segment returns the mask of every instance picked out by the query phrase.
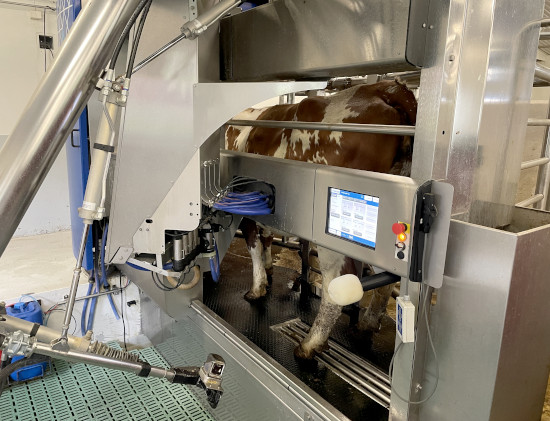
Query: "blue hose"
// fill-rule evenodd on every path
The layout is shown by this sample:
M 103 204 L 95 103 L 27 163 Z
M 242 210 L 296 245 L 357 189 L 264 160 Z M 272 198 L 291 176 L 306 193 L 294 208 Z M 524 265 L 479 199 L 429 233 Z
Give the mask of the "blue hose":
M 91 298 L 90 308 L 89 317 L 88 315 L 87 331 L 92 330 L 93 326 L 94 316 L 95 318 L 95 312 L 97 304 L 97 296 Z M 100 281 L 98 273 L 98 271 L 94 271 L 95 287 L 95 293 L 97 294 L 99 293 L 100 285 Z
M 106 277 L 105 258 L 105 252 L 107 236 L 108 228 L 108 224 L 106 224 L 103 232 L 100 253 L 101 278 L 103 286 L 106 288 L 110 287 Z M 111 294 L 108 294 L 108 299 L 110 303 L 111 308 L 116 319 L 119 320 L 120 318 L 115 305 Z
M 215 256 L 211 257 L 209 260 L 212 278 L 214 282 L 218 282 L 220 277 L 219 253 L 218 251 L 217 244 L 214 245 L 215 249 Z
M 86 316 L 88 305 L 90 299 L 89 298 L 85 298 L 83 306 L 83 309 L 81 319 L 81 331 L 83 336 L 85 335 L 86 331 Z M 87 293 L 86 295 L 88 296 L 92 293 L 93 283 L 89 283 Z
M 215 209 L 241 215 L 267 215 L 272 213 L 272 210 L 269 205 L 269 197 L 259 192 L 246 192 L 242 193 L 230 192 L 227 195 L 213 205 Z

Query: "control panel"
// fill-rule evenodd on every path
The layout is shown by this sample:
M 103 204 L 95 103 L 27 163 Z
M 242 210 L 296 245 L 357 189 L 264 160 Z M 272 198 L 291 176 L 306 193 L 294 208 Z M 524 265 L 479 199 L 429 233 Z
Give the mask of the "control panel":
M 417 282 L 427 278 L 422 272 L 423 267 L 429 273 L 430 285 L 441 282 L 445 256 L 439 257 L 437 262 L 422 262 L 425 236 L 431 236 L 426 244 L 433 251 L 445 253 L 452 200 L 452 186 L 430 181 L 422 185 L 407 177 L 294 161 L 230 151 L 221 153 L 223 182 L 229 182 L 234 176 L 248 176 L 267 182 L 275 187 L 275 209 L 272 215 L 252 216 L 254 220 L 283 232 L 290 233 L 357 260 L 368 263 L 399 276 L 408 277 L 414 265 Z M 435 198 L 435 202 L 430 202 L 437 210 L 426 208 L 425 199 Z M 431 215 L 442 221 L 432 223 L 430 232 Z M 432 194 L 424 194 L 434 188 L 438 190 Z
M 411 236 L 410 223 L 399 221 L 392 224 L 392 231 L 395 235 L 395 258 L 400 259 L 398 260 L 408 261 L 408 255 L 407 251 L 410 247 L 410 240 Z

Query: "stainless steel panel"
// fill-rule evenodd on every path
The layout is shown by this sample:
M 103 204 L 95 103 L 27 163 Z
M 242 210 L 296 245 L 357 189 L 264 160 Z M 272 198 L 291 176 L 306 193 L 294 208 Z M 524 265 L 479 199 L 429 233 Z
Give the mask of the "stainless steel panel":
M 274 184 L 276 191 L 274 215 L 253 217 L 259 222 L 281 231 L 293 234 L 362 261 L 367 262 L 401 276 L 408 276 L 408 258 L 401 260 L 395 257 L 395 235 L 392 231 L 392 224 L 398 221 L 413 223 L 413 204 L 418 185 L 409 178 L 392 175 L 341 168 L 230 151 L 226 151 L 221 154 L 223 179 L 226 184 L 235 175 L 248 176 Z M 328 187 L 333 187 L 364 194 L 380 197 L 380 207 L 378 215 L 376 250 L 325 233 L 328 210 Z M 409 256 L 410 248 L 405 252 Z
M 395 249 L 396 237 L 392 230 L 392 224 L 399 221 L 411 224 L 411 235 L 415 235 L 412 228 L 414 200 L 418 186 L 410 178 L 364 171 L 322 166 L 316 170 L 314 211 L 313 218 L 313 241 L 320 245 L 401 276 L 408 277 L 411 247 L 404 251 L 408 258 L 401 260 L 395 257 Z M 326 233 L 328 211 L 328 191 L 329 187 L 337 188 L 378 197 L 380 201 L 379 206 L 376 239 L 376 249 L 371 249 L 331 235 Z
M 550 362 L 550 332 L 547 328 L 550 317 L 550 308 L 547 304 L 550 288 L 548 277 L 550 262 L 546 256 L 550 245 L 550 214 L 533 210 L 515 209 L 513 220 L 517 233 L 505 232 L 457 221 L 451 222 L 447 263 L 443 287 L 438 291 L 437 302 L 432 311 L 431 329 L 439 364 L 439 382 L 435 395 L 420 407 L 419 420 L 445 420 L 539 420 L 541 413 Z M 433 354 L 428 349 L 426 378 L 432 381 L 423 386 L 423 397 L 432 391 L 435 370 Z M 533 227 L 541 223 L 546 225 Z
M 436 29 L 439 33 L 436 41 L 426 49 L 431 57 L 422 71 L 415 146 L 412 177 L 420 181 L 426 179 L 447 179 L 455 188 L 453 214 L 462 213 L 465 220 L 488 226 L 501 226 L 509 223 L 518 178 L 523 145 L 521 141 L 524 137 L 538 38 L 537 25 L 526 25 L 542 16 L 542 0 L 519 4 L 512 0 L 493 0 L 484 2 L 452 1 L 448 10 L 443 1 L 438 13 Z
M 287 233 L 291 233 L 305 239 L 312 240 L 313 236 L 312 226 L 313 220 L 313 208 L 315 188 L 315 171 L 320 165 L 236 152 L 224 151 L 221 155 L 221 165 L 223 178 L 225 185 L 235 175 L 248 176 L 263 180 L 274 185 L 276 189 L 275 208 L 275 213 L 270 215 L 253 218 L 259 222 Z
M 406 61 L 410 1 L 400 0 L 369 2 L 354 0 L 279 0 L 221 21 L 222 55 L 224 59 L 222 71 L 224 80 L 240 81 L 339 76 L 380 73 L 391 71 L 402 71 L 416 68 Z M 416 38 L 419 43 L 425 39 L 421 36 Z
M 108 243 L 108 260 L 112 258 L 119 247 L 133 247 L 133 237 L 147 218 L 151 218 L 188 163 L 197 151 L 193 137 L 193 117 L 188 104 L 192 104 L 193 84 L 196 80 L 196 41 L 182 41 L 133 75 L 124 124 L 124 133 L 120 136 L 111 209 L 111 225 Z M 142 35 L 137 61 L 155 50 L 179 31 L 185 6 L 169 0 L 159 0 L 152 4 Z M 193 229 L 198 221 L 198 215 L 188 216 L 194 211 L 188 210 L 186 219 L 180 223 Z M 186 203 L 200 203 L 200 196 L 196 193 L 187 198 Z M 158 239 L 158 229 L 154 244 L 164 244 L 164 234 Z M 147 245 L 144 251 L 152 249 Z

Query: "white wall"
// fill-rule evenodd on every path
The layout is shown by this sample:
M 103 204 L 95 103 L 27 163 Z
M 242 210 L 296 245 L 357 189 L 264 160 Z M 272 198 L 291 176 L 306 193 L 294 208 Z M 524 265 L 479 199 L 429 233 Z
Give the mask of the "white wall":
M 53 63 L 51 52 L 39 48 L 38 35 L 44 33 L 44 22 L 41 10 L 31 8 L 0 3 L 0 51 L 1 55 L 0 76 L 2 87 L 0 98 L 0 148 L 14 127 L 29 100 L 44 74 L 44 58 L 46 55 L 46 69 Z M 68 188 L 65 152 L 64 147 L 14 235 L 25 236 L 68 229 L 70 228 Z M 54 37 L 54 55 L 58 54 L 56 15 L 54 11 L 45 11 L 46 34 Z M 55 6 L 55 1 L 37 0 L 36 4 Z M 33 15 L 39 19 L 32 19 Z M 21 2 L 32 3 L 28 1 Z

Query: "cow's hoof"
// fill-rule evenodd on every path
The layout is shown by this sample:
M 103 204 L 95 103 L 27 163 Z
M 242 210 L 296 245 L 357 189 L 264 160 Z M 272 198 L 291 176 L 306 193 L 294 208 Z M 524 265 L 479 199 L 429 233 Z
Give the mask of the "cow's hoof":
M 316 353 L 314 349 L 311 349 L 307 350 L 302 347 L 302 345 L 298 345 L 298 346 L 294 348 L 294 355 L 297 359 L 302 360 L 311 360 L 315 357 Z
M 366 320 L 364 319 L 357 323 L 357 329 L 360 331 L 364 331 L 362 332 L 369 331 L 375 333 L 379 332 L 381 328 L 381 324 L 379 320 Z
M 265 287 L 261 289 L 260 292 L 255 292 L 251 290 L 247 292 L 244 296 L 245 300 L 252 302 L 257 300 L 265 296 L 266 294 L 266 289 Z

